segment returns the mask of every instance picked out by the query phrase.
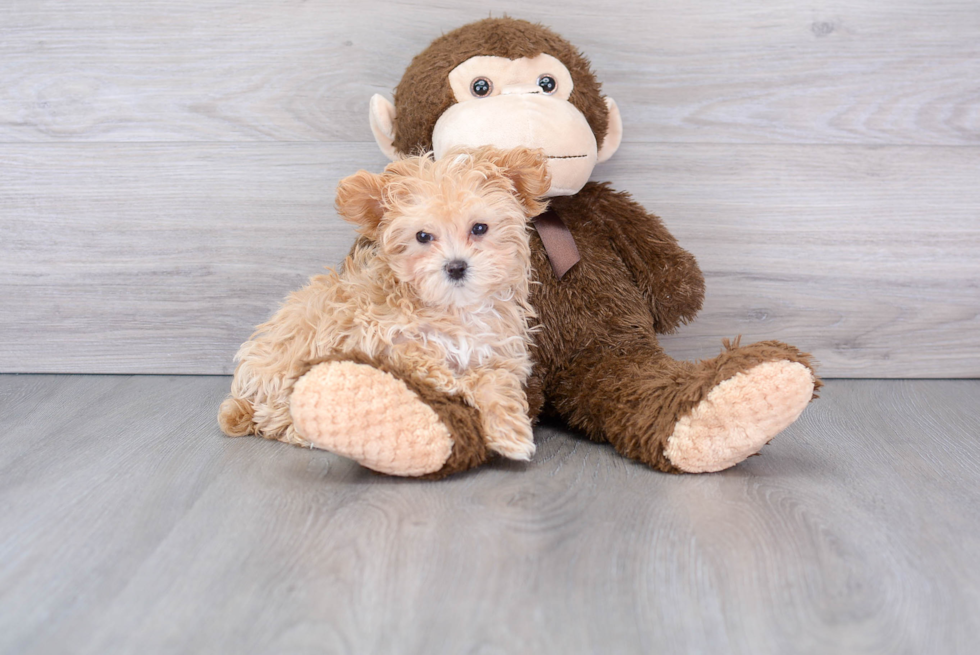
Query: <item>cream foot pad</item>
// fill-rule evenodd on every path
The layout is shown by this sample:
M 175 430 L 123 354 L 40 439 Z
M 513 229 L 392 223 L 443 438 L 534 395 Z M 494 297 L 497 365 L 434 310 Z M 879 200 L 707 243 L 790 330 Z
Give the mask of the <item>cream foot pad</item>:
M 291 411 L 295 430 L 316 447 L 350 458 L 373 470 L 395 476 L 419 476 L 439 470 L 449 457 L 453 444 L 450 434 L 435 412 L 401 381 L 389 374 L 369 366 L 350 362 L 331 362 L 318 365 L 296 383 L 291 398 Z
M 796 420 L 810 401 L 814 390 L 814 380 L 810 370 L 799 363 L 782 360 L 757 365 L 720 383 L 687 415 L 678 420 L 665 448 L 665 454 L 674 465 L 687 472 L 712 472 L 729 468 L 760 450 L 766 443 Z

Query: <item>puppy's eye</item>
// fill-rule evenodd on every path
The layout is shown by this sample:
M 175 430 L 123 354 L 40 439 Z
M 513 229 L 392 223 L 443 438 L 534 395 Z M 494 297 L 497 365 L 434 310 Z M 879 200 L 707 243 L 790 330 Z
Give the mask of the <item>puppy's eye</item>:
M 537 84 L 545 94 L 553 94 L 557 88 L 557 81 L 550 75 L 542 75 L 537 79 Z
M 471 84 L 471 91 L 474 96 L 482 98 L 488 96 L 492 91 L 492 83 L 488 78 L 480 77 L 473 80 Z
M 475 236 L 482 236 L 486 234 L 488 230 L 487 224 L 481 223 L 476 223 L 471 229 L 471 234 Z
M 423 231 L 419 231 L 416 235 L 416 238 L 419 243 L 428 243 L 434 240 L 434 235 Z

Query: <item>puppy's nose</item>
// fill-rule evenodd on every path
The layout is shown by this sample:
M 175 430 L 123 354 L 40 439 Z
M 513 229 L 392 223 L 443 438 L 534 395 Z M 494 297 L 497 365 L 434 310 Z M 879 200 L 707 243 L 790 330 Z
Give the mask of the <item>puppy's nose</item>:
M 446 264 L 444 268 L 448 277 L 452 280 L 457 281 L 461 280 L 465 277 L 468 265 L 467 265 L 466 261 L 460 260 L 453 260 Z

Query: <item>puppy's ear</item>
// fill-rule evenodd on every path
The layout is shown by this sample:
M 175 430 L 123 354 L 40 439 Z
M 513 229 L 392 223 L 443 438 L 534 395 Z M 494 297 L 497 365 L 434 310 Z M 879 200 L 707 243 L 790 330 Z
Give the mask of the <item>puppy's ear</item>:
M 358 232 L 373 239 L 384 214 L 384 208 L 382 200 L 385 184 L 383 176 L 374 174 L 362 170 L 341 180 L 338 186 L 335 205 L 338 212 L 342 217 L 358 227 Z
M 550 189 L 551 181 L 547 166 L 548 162 L 543 150 L 539 149 L 530 149 L 521 147 L 509 150 L 489 150 L 484 154 L 502 169 L 501 173 L 512 181 L 518 198 L 523 206 L 528 217 L 533 217 L 543 212 L 547 206 L 547 201 L 541 198 Z

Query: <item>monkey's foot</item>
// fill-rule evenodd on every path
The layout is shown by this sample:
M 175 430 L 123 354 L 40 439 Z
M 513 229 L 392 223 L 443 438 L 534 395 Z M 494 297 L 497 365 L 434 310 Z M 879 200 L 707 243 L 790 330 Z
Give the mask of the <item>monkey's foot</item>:
M 453 450 L 452 436 L 438 414 L 401 380 L 372 366 L 348 361 L 332 361 L 316 365 L 295 384 L 291 398 L 291 412 L 295 430 L 314 446 L 354 460 L 366 468 L 394 476 L 419 476 L 435 473 L 444 468 Z
M 664 454 L 675 467 L 687 472 L 711 472 L 726 469 L 756 453 L 777 434 L 794 422 L 813 397 L 815 379 L 811 369 L 798 362 L 778 360 L 760 363 L 717 384 L 693 410 L 678 420 L 664 450 Z

